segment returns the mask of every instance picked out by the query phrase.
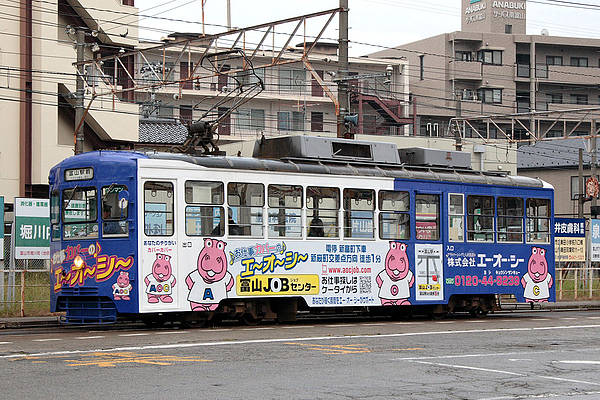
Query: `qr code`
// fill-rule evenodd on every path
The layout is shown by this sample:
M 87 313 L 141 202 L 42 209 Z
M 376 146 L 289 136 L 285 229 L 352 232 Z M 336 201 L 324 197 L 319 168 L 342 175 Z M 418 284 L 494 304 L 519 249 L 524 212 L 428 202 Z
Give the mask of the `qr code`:
M 360 280 L 359 284 L 360 288 L 360 292 L 361 294 L 366 293 L 370 293 L 371 291 L 371 277 L 369 276 L 360 276 Z

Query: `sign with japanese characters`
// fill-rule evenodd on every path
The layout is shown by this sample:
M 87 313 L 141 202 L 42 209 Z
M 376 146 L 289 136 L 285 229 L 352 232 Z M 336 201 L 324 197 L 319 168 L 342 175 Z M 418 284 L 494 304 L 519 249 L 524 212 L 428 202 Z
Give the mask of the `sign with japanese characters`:
M 16 259 L 50 259 L 50 234 L 49 203 L 49 199 L 39 199 L 15 198 L 15 204 L 14 208 L 15 216 L 15 221 L 13 227 L 13 232 L 15 235 L 15 250 L 14 254 Z
M 443 271 L 442 248 L 442 244 L 415 244 L 415 254 L 416 262 L 415 266 L 416 276 L 416 300 L 443 300 L 444 296 L 443 287 Z
M 4 196 L 0 196 L 0 260 L 4 260 Z
M 585 233 L 585 219 L 573 218 L 555 218 L 554 222 L 555 244 L 555 262 L 582 262 L 586 260 Z
M 591 222 L 591 242 L 590 240 L 591 246 L 591 252 L 590 257 L 591 261 L 596 262 L 600 261 L 600 219 L 592 219 Z

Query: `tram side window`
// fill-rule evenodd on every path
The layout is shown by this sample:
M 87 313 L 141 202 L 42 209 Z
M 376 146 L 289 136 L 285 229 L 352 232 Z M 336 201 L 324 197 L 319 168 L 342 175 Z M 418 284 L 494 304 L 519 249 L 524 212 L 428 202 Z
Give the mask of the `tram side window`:
M 98 238 L 97 208 L 98 209 L 96 188 L 91 187 L 80 188 L 76 187 L 71 189 L 65 189 L 63 192 L 63 205 L 62 209 L 63 231 L 63 238 L 67 239 Z
M 233 182 L 228 184 L 227 188 L 228 192 L 227 196 L 228 200 L 228 234 L 235 236 L 246 236 L 263 237 L 263 218 L 264 196 L 264 185 L 255 183 L 237 183 Z
M 415 194 L 416 216 L 416 239 L 421 240 L 439 240 L 440 236 L 440 212 L 439 207 L 440 195 L 434 194 Z
M 344 211 L 344 237 L 351 238 L 363 238 L 370 239 L 374 238 L 374 222 L 373 224 L 375 205 L 375 194 L 374 190 L 364 189 L 344 189 L 343 193 Z
M 121 185 L 111 185 L 102 188 L 102 230 L 103 236 L 113 237 L 124 236 L 128 236 L 127 207 L 121 210 L 119 203 L 119 193 L 127 190 L 127 186 Z
M 527 212 L 526 235 L 526 239 L 528 243 L 550 243 L 550 217 L 551 209 L 550 211 L 551 204 L 549 199 L 543 199 L 529 198 L 526 202 Z
M 288 185 L 268 185 L 268 220 L 269 230 L 268 234 L 270 238 L 285 237 L 294 237 L 298 238 L 302 237 L 301 218 L 303 189 L 302 186 Z
M 409 192 L 401 191 L 382 191 L 379 191 L 379 237 L 383 240 L 387 240 L 410 239 L 410 196 Z
M 454 242 L 464 242 L 464 194 L 449 194 L 448 201 L 449 237 L 449 241 Z
M 498 238 L 498 242 L 523 242 L 523 227 L 524 205 L 523 199 L 519 198 L 500 197 L 497 199 L 498 219 L 497 224 Z
M 307 222 L 307 237 L 326 237 L 335 238 L 339 237 L 338 213 L 340 204 L 340 194 L 338 188 L 328 187 L 307 186 L 306 191 L 306 204 L 307 210 L 306 214 Z
M 174 191 L 173 184 L 169 182 L 148 181 L 144 183 L 144 231 L 147 236 L 171 236 L 174 232 Z
M 50 211 L 51 233 L 51 237 L 52 241 L 60 240 L 60 203 L 59 192 L 55 190 L 51 193 L 50 204 Z
M 494 242 L 494 217 L 495 213 L 494 206 L 494 197 L 490 196 L 482 196 L 472 195 L 467 197 L 467 237 L 468 241 L 487 242 Z
M 185 200 L 187 204 L 185 211 L 185 227 L 186 235 L 191 236 L 223 236 L 225 233 L 225 223 L 223 201 L 224 203 L 224 185 L 222 182 L 204 181 L 186 181 L 185 186 Z

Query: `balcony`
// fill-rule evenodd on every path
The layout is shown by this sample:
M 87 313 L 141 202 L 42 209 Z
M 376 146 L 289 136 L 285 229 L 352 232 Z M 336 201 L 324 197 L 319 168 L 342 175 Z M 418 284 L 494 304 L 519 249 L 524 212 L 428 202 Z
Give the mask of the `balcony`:
M 478 80 L 478 81 L 482 79 L 482 64 L 479 62 L 474 62 L 453 60 L 450 65 L 450 73 L 454 80 Z
M 547 68 L 547 75 L 543 76 L 538 75 L 537 78 L 539 78 L 541 82 L 568 84 L 582 85 L 597 86 L 598 82 L 600 82 L 600 68 L 588 67 L 561 66 L 557 65 L 549 65 Z

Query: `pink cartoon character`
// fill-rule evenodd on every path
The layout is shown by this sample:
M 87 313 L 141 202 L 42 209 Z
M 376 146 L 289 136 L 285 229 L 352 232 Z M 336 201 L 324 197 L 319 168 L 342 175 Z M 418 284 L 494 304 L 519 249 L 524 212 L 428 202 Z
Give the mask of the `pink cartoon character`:
M 121 271 L 117 278 L 117 282 L 112 286 L 113 292 L 114 300 L 130 300 L 129 296 L 131 292 L 132 288 L 129 278 L 129 272 Z
M 408 299 L 410 296 L 410 288 L 414 285 L 415 279 L 413 274 L 409 268 L 409 260 L 406 251 L 408 245 L 398 242 L 390 242 L 390 248 L 386 256 L 385 265 L 385 270 L 381 271 L 375 280 L 380 288 L 379 295 L 382 305 L 411 305 Z
M 146 276 L 144 280 L 149 303 L 157 303 L 161 302 L 166 303 L 172 303 L 174 299 L 170 296 L 173 294 L 173 288 L 176 283 L 176 278 L 172 275 L 171 256 L 164 254 L 157 253 L 152 268 L 152 273 Z
M 231 274 L 227 270 L 227 258 L 224 250 L 227 243 L 222 241 L 205 237 L 203 248 L 199 254 L 197 262 L 197 269 L 190 273 L 186 278 L 186 284 L 189 290 L 188 300 L 193 311 L 212 311 L 216 310 L 221 300 L 227 297 L 227 293 L 234 287 L 234 280 Z
M 546 251 L 545 249 L 537 247 L 532 247 L 532 252 L 528 262 L 527 274 L 522 277 L 521 282 L 524 289 L 524 293 L 525 301 L 530 303 L 537 302 L 547 302 L 550 295 L 549 290 L 553 284 L 553 278 L 548 272 L 548 265 L 545 257 Z

